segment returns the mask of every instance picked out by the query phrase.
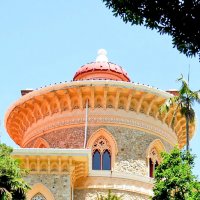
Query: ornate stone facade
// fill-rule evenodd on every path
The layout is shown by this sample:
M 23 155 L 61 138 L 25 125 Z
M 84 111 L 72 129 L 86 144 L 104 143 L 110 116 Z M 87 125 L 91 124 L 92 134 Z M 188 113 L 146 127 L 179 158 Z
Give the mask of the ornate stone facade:
M 149 146 L 154 140 L 159 139 L 163 142 L 166 150 L 171 150 L 172 146 L 160 138 L 149 133 L 146 133 L 142 131 L 124 127 L 108 126 L 89 126 L 88 129 L 88 138 L 96 131 L 102 128 L 108 131 L 112 134 L 116 141 L 118 146 L 118 153 L 116 157 L 115 163 L 112 169 L 117 172 L 123 172 L 141 175 L 148 176 L 147 155 L 147 150 Z M 84 127 L 73 127 L 75 128 L 63 129 L 57 130 L 40 137 L 44 139 L 51 145 L 52 148 L 74 148 L 74 146 L 77 148 L 83 148 L 84 138 Z M 31 146 L 30 143 L 27 147 Z
M 95 81 L 82 81 L 66 84 L 62 84 L 45 88 L 38 91 L 33 91 L 25 95 L 8 110 L 5 120 L 6 124 L 6 129 L 11 136 L 20 146 L 24 147 L 33 137 L 37 137 L 43 133 L 47 132 L 51 129 L 56 129 L 63 126 L 82 124 L 85 124 L 84 109 L 88 100 L 90 109 L 98 112 L 98 108 L 102 108 L 108 110 L 108 112 L 103 112 L 102 115 L 89 118 L 90 123 L 117 123 L 129 125 L 139 128 L 143 128 L 153 132 L 159 133 L 172 143 L 173 141 L 178 139 L 179 146 L 183 147 L 186 141 L 185 134 L 185 120 L 179 112 L 172 130 L 171 125 L 173 114 L 173 108 L 168 113 L 160 115 L 159 111 L 159 107 L 165 102 L 166 98 L 172 97 L 169 93 L 146 86 L 120 81 Z M 120 115 L 116 116 L 116 112 L 113 117 L 114 110 L 117 111 L 126 111 L 126 114 L 130 116 L 132 114 L 135 119 L 120 117 Z M 194 135 L 195 125 L 194 123 L 190 125 L 190 138 Z M 154 122 L 149 125 L 148 121 Z M 145 122 L 141 120 L 145 118 Z
M 50 174 L 37 174 L 32 175 L 30 174 L 29 176 L 25 178 L 25 179 L 30 186 L 33 187 L 34 187 L 34 185 L 39 183 L 44 185 L 50 191 L 54 197 L 55 200 L 61 200 L 70 199 L 71 194 L 70 183 L 70 177 L 66 175 Z M 32 194 L 31 200 L 37 193 L 38 195 L 38 191 L 36 194 Z M 42 195 L 42 193 L 45 191 L 40 191 Z M 44 195 L 45 200 L 49 200 L 50 199 L 46 199 Z M 37 200 L 37 197 L 36 199 L 33 200 Z
M 185 144 L 185 119 L 178 111 L 173 127 L 171 127 L 174 109 L 172 108 L 166 113 L 160 114 L 159 109 L 166 99 L 172 97 L 171 93 L 148 86 L 131 82 L 127 73 L 118 65 L 108 62 L 105 52 L 101 50 L 96 62 L 89 63 L 83 66 L 77 71 L 72 82 L 52 85 L 36 90 L 23 90 L 23 96 L 9 108 L 5 118 L 6 129 L 15 142 L 23 148 L 14 151 L 13 155 L 21 160 L 22 167 L 30 169 L 30 173 L 26 179 L 32 188 L 27 195 L 27 200 L 96 200 L 97 194 L 106 195 L 109 189 L 118 195 L 123 195 L 123 200 L 147 200 L 152 194 L 154 169 L 161 161 L 159 152 L 170 151 L 177 143 L 181 149 Z M 195 124 L 190 124 L 190 137 L 194 135 Z

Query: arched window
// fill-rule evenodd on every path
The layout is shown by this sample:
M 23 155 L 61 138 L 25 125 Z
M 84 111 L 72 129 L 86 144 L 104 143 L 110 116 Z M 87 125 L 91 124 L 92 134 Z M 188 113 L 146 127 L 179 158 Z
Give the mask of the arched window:
M 94 150 L 96 151 L 93 153 L 93 169 L 96 170 L 100 170 L 101 168 L 101 155 L 99 151 L 98 150 Z
M 27 195 L 27 199 L 30 200 L 55 200 L 54 196 L 53 195 L 49 189 L 44 185 L 40 183 L 36 183 L 36 184 L 32 186 L 30 190 L 28 191 L 26 195 Z
M 152 177 L 153 177 L 153 170 L 154 166 L 153 168 L 153 162 L 151 158 L 149 158 L 149 176 Z
M 118 152 L 117 144 L 114 137 L 113 136 L 110 132 L 103 128 L 100 128 L 92 134 L 89 138 L 87 142 L 87 148 L 90 148 L 92 151 L 92 169 L 97 170 L 111 170 L 115 163 L 115 159 Z
M 93 154 L 92 159 L 93 157 L 92 168 L 94 170 L 111 170 L 111 147 L 105 137 L 101 136 L 95 141 L 92 147 Z
M 162 159 L 161 158 L 160 153 L 161 155 L 161 152 L 165 151 L 165 148 L 163 144 L 160 139 L 157 139 L 150 143 L 150 144 L 147 150 L 147 158 L 149 169 L 149 177 L 154 177 L 155 170 L 160 163 Z
M 105 150 L 102 156 L 102 170 L 110 170 L 111 168 L 111 156 L 109 151 L 107 150 Z
M 46 198 L 40 193 L 38 193 L 32 197 L 31 200 L 46 200 Z
M 149 161 L 149 176 L 153 178 L 154 177 L 154 173 L 157 166 L 159 165 L 160 161 L 160 156 L 156 149 L 157 148 L 152 148 L 150 152 Z

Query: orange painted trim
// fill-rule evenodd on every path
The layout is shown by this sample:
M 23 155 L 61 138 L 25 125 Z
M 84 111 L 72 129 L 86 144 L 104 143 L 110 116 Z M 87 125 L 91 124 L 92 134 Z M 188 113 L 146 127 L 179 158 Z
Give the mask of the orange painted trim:
M 155 140 L 151 142 L 147 150 L 147 157 L 148 157 L 150 152 L 152 148 L 155 148 L 158 152 L 159 153 L 166 151 L 165 147 L 161 140 L 159 139 L 155 139 Z
M 33 147 L 36 148 L 50 148 L 50 147 L 47 141 L 42 138 L 37 138 L 35 142 Z

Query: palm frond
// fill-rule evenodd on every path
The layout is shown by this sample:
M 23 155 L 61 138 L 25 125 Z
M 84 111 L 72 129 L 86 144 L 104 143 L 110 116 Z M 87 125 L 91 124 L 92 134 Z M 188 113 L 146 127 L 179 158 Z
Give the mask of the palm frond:
M 163 104 L 159 109 L 160 114 L 165 113 L 167 113 L 169 110 L 169 106 L 168 106 L 165 104 Z
M 178 90 L 178 95 L 170 98 L 166 100 L 166 102 L 159 108 L 160 113 L 166 112 L 170 112 L 170 109 L 173 109 L 174 106 L 176 106 L 176 108 L 173 113 L 172 121 L 171 122 L 171 126 L 173 127 L 175 122 L 175 118 L 177 114 L 178 111 L 180 111 L 181 115 L 185 117 L 186 121 L 186 138 L 188 138 L 189 132 L 189 123 L 193 123 L 195 119 L 195 113 L 192 107 L 195 102 L 199 103 L 200 105 L 200 90 L 196 91 L 192 91 L 189 86 L 188 82 L 184 79 L 182 74 L 181 73 L 181 77 L 176 80 L 179 82 L 181 82 L 181 87 L 179 91 Z M 186 149 L 189 150 L 189 142 L 187 139 L 187 144 Z
M 188 118 L 190 123 L 193 123 L 195 119 L 195 112 L 191 107 L 190 110 L 188 112 Z
M 175 81 L 182 81 L 183 77 L 184 79 L 183 74 L 180 75 L 182 76 Z
M 175 121 L 177 113 L 179 110 L 181 103 L 179 102 L 177 106 L 176 107 L 176 108 L 173 113 L 171 125 L 172 128 L 174 128 Z
M 159 109 L 160 114 L 165 113 L 167 113 L 171 107 L 172 107 L 177 104 L 180 100 L 179 101 L 179 96 L 174 96 L 174 97 L 167 99 L 164 104 L 161 105 Z
M 200 104 L 200 91 L 196 91 L 191 93 L 191 98 L 195 99 L 193 100 Z

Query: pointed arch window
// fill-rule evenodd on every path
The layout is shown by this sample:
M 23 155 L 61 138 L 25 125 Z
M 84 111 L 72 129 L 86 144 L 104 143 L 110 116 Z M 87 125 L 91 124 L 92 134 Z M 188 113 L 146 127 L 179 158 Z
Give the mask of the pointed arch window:
M 111 147 L 109 143 L 106 139 L 106 138 L 101 136 L 95 141 L 92 147 L 93 156 L 91 157 L 93 158 L 92 163 L 92 169 L 95 170 L 111 170 Z
M 160 156 L 161 152 L 167 151 L 165 149 L 165 147 L 160 139 L 155 139 L 155 140 L 151 142 L 147 150 L 147 160 L 149 171 L 149 177 L 153 178 L 155 174 L 155 170 L 161 162 L 162 161 L 161 154 Z
M 32 197 L 31 200 L 46 200 L 46 198 L 40 193 L 38 193 Z
M 105 150 L 102 156 L 102 170 L 110 170 L 111 168 L 111 156 L 109 151 L 107 150 Z
M 149 176 L 153 178 L 154 176 L 155 170 L 159 164 L 160 162 L 160 158 L 159 154 L 156 149 L 157 148 L 152 148 L 150 152 L 149 163 Z
M 153 162 L 151 158 L 149 158 L 149 176 L 152 177 L 153 177 L 153 170 L 154 166 L 153 168 Z
M 101 168 L 101 155 L 99 151 L 98 150 L 94 150 L 96 151 L 93 153 L 93 169 L 96 170 L 100 170 Z

